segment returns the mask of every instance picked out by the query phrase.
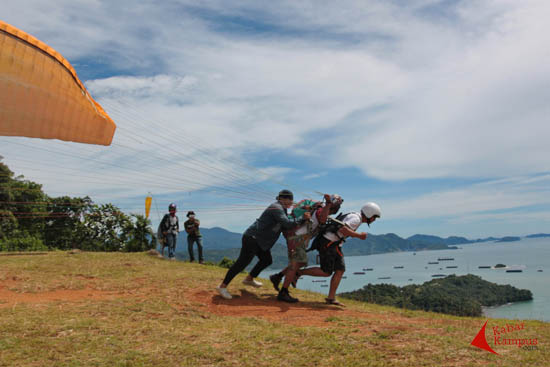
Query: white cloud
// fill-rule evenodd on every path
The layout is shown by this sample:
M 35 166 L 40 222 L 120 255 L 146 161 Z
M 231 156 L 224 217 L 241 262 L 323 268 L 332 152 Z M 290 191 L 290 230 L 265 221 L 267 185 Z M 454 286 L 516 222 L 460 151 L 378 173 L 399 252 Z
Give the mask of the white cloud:
M 188 172 L 191 157 L 207 150 L 212 161 L 200 156 L 203 172 L 174 173 L 163 185 L 190 188 L 183 179 L 214 185 L 261 179 L 256 171 L 249 170 L 240 178 L 247 155 L 261 156 L 267 151 L 306 154 L 336 168 L 356 167 L 368 175 L 385 180 L 444 177 L 510 177 L 550 171 L 548 137 L 550 133 L 550 90 L 550 33 L 545 16 L 550 12 L 548 1 L 478 1 L 446 2 L 431 0 L 398 3 L 372 1 L 343 3 L 310 1 L 273 3 L 207 1 L 153 2 L 115 2 L 58 0 L 55 4 L 32 1 L 4 2 L 0 6 L 4 19 L 45 41 L 71 60 L 89 64 L 80 66 L 87 70 L 96 64 L 109 66 L 117 76 L 86 81 L 88 87 L 120 125 L 113 149 L 80 148 L 79 153 L 111 163 L 129 165 L 127 170 L 83 164 L 76 158 L 65 166 L 80 169 L 95 177 L 115 177 L 135 183 L 158 183 L 150 176 L 167 167 L 167 151 L 175 150 L 177 166 Z M 388 213 L 411 213 L 411 208 L 430 215 L 464 215 L 468 213 L 537 204 L 543 194 L 538 186 L 521 184 L 517 191 L 509 184 L 494 184 L 425 195 L 402 203 L 388 203 Z M 72 189 L 68 182 L 56 183 L 57 188 Z M 128 171 L 146 169 L 146 177 Z M 13 148 L 11 156 L 24 157 L 22 152 Z M 139 154 L 120 146 L 140 150 Z
M 303 179 L 306 180 L 310 180 L 322 177 L 327 175 L 329 173 L 327 172 L 321 172 L 317 173 L 314 173 L 303 176 Z
M 338 3 L 288 2 L 283 5 L 236 3 L 229 8 L 222 2 L 163 4 L 144 2 L 128 14 L 124 2 L 107 4 L 95 1 L 74 2 L 62 1 L 52 8 L 35 1 L 34 11 L 46 14 L 42 17 L 33 16 L 32 6 L 13 3 L 3 5 L 10 20 L 23 28 L 42 35 L 64 54 L 74 58 L 104 59 L 114 67 L 143 72 L 159 70 L 154 77 L 115 77 L 87 83 L 100 97 L 113 96 L 131 98 L 137 104 L 150 104 L 150 110 L 164 110 L 169 102 L 187 103 L 179 110 L 180 116 L 191 116 L 200 127 L 213 126 L 208 130 L 214 142 L 231 135 L 232 147 L 298 149 L 309 134 L 326 128 L 328 134 L 337 129 L 341 144 L 333 144 L 332 165 L 358 167 L 369 175 L 384 179 L 395 179 L 470 176 L 503 176 L 549 171 L 547 137 L 550 132 L 549 115 L 550 52 L 547 47 L 550 35 L 544 16 L 550 9 L 547 1 L 461 2 L 453 5 L 435 1 L 417 1 L 401 6 L 388 2 Z M 258 35 L 253 25 L 248 32 L 223 32 L 225 16 L 238 24 L 239 18 L 258 19 Z M 277 31 L 262 35 L 261 22 L 266 22 Z
M 383 203 L 385 217 L 389 219 L 408 218 L 420 219 L 431 218 L 449 219 L 453 221 L 473 221 L 477 218 L 494 218 L 511 217 L 514 213 L 497 213 L 499 211 L 523 210 L 529 206 L 550 206 L 550 175 L 534 177 L 516 177 L 505 180 L 491 181 L 476 184 L 458 189 L 424 194 L 416 197 L 400 200 L 388 200 Z
M 91 80 L 86 83 L 87 87 L 97 95 L 107 98 L 113 99 L 124 98 L 134 98 L 155 99 L 159 97 L 165 98 L 171 95 L 175 98 L 171 101 L 176 101 L 180 100 L 187 95 L 191 94 L 194 85 L 196 85 L 196 78 L 190 77 L 180 77 L 160 74 L 152 77 L 117 76 L 99 80 Z

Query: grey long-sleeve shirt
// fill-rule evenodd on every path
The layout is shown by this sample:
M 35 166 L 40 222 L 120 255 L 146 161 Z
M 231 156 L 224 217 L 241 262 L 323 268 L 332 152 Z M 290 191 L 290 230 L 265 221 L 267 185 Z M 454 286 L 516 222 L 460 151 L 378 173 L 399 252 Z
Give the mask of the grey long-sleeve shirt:
M 281 204 L 278 201 L 271 204 L 251 226 L 245 231 L 244 235 L 256 238 L 259 246 L 262 250 L 267 250 L 271 249 L 278 239 L 283 230 L 289 230 L 303 223 L 303 221 L 298 221 L 294 219 L 290 219 L 287 215 L 285 210 Z

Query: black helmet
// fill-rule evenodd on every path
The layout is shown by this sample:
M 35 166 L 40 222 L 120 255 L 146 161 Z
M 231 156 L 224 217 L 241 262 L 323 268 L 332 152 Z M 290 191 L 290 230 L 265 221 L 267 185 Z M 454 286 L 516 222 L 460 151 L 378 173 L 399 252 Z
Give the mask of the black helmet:
M 195 212 L 193 211 L 188 211 L 186 216 L 188 217 L 192 215 L 195 215 Z
M 176 204 L 174 203 L 170 203 L 168 209 L 169 211 L 176 210 L 177 208 Z
M 277 200 L 285 198 L 292 200 L 293 200 L 293 194 L 290 190 L 284 189 L 280 191 L 277 197 Z

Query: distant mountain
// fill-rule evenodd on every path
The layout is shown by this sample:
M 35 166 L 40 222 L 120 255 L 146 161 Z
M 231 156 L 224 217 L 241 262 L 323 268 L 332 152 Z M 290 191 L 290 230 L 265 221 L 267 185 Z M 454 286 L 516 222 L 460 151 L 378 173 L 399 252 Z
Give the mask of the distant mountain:
M 491 241 L 508 242 L 520 240 L 520 237 L 504 237 L 500 238 L 490 237 L 483 239 L 470 240 L 464 237 L 452 236 L 445 238 L 431 235 L 417 234 L 404 239 L 393 233 L 378 235 L 369 234 L 365 241 L 357 239 L 348 239 L 344 245 L 343 250 L 345 256 L 359 256 L 393 252 L 456 249 L 455 245 L 468 244 Z M 236 259 L 240 252 L 242 234 L 229 231 L 219 227 L 201 229 L 205 254 L 206 261 L 218 262 L 225 257 Z M 271 268 L 280 269 L 287 265 L 287 251 L 282 236 L 272 250 L 273 263 Z M 188 259 L 187 248 L 187 235 L 182 231 L 178 237 L 177 256 L 183 260 Z M 310 265 L 316 263 L 317 252 L 313 251 L 308 254 Z M 533 238 L 550 236 L 546 234 L 534 234 L 526 237 Z M 198 252 L 195 246 L 195 254 Z M 257 261 L 253 261 L 250 267 Z
M 203 237 L 203 243 L 204 249 L 213 249 L 217 250 L 224 249 L 241 248 L 241 242 L 242 234 L 229 231 L 220 227 L 206 228 L 201 227 L 200 230 Z M 183 230 L 178 236 L 177 247 L 187 249 L 187 235 Z
M 395 234 L 391 233 L 390 234 L 376 235 L 369 234 L 365 241 L 357 239 L 348 239 L 344 245 L 343 250 L 346 256 L 354 256 L 367 255 L 391 252 L 431 250 L 442 249 L 451 249 L 456 248 L 442 243 L 427 243 L 415 242 L 402 238 Z M 225 257 L 236 259 L 239 254 L 241 246 L 241 234 L 228 231 L 222 228 L 201 228 L 201 232 L 203 236 L 204 252 L 204 256 L 207 261 L 218 262 Z M 282 268 L 288 264 L 286 246 L 282 237 L 281 237 L 278 243 L 273 247 L 272 252 L 273 261 L 272 268 Z M 187 248 L 187 237 L 185 233 L 181 233 L 178 237 L 177 254 L 178 258 L 183 260 L 188 259 Z M 310 264 L 315 264 L 316 260 L 317 252 L 313 251 L 308 254 Z M 195 255 L 197 250 L 195 246 Z
M 492 241 L 496 241 L 500 238 L 492 237 L 488 237 L 486 238 L 485 238 L 473 240 L 473 243 L 488 242 Z
M 469 240 L 463 237 L 451 236 L 445 239 L 437 236 L 429 235 L 417 234 L 407 238 L 407 240 L 412 242 L 422 244 L 438 244 L 453 245 L 474 243 L 476 241 Z
M 510 236 L 506 236 L 501 238 L 496 241 L 497 243 L 506 242 L 511 242 L 520 241 L 521 239 L 520 237 Z
M 347 240 L 344 246 L 344 251 L 347 256 L 354 256 L 375 254 L 391 252 L 408 251 L 416 251 L 440 249 L 449 249 L 449 246 L 440 242 L 417 242 L 404 239 L 393 233 L 381 235 L 369 235 L 365 241 L 353 238 Z
M 513 236 L 507 236 L 499 238 L 495 237 L 479 238 L 481 239 L 470 240 L 464 237 L 452 236 L 445 238 L 440 237 L 432 235 L 416 234 L 407 238 L 407 240 L 417 244 L 444 244 L 450 246 L 454 245 L 467 244 L 471 244 L 485 242 L 495 242 L 499 243 L 504 242 L 512 242 L 521 240 L 521 237 Z M 526 238 L 537 238 L 550 237 L 550 234 L 541 233 L 539 234 L 534 234 L 526 236 Z
M 527 238 L 539 238 L 550 237 L 550 234 L 540 233 L 538 234 L 532 234 L 525 237 Z

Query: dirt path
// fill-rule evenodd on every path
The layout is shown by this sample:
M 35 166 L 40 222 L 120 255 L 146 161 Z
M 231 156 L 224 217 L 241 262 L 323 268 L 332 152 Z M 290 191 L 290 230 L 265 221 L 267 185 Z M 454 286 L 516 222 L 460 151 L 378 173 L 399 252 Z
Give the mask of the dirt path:
M 96 290 L 89 287 L 79 290 L 61 289 L 52 291 L 36 292 L 18 292 L 10 290 L 19 281 L 12 279 L 0 281 L 0 308 L 9 307 L 22 303 L 33 304 L 40 304 L 58 301 L 74 302 L 91 299 L 96 300 L 111 299 L 117 297 L 117 292 L 108 292 Z
M 229 317 L 255 317 L 270 321 L 300 326 L 326 327 L 337 322 L 352 324 L 356 332 L 367 335 L 381 331 L 421 329 L 428 333 L 432 333 L 433 329 L 424 327 L 435 321 L 418 317 L 410 318 L 392 312 L 385 315 L 379 313 L 373 314 L 363 311 L 325 304 L 321 301 L 301 301 L 294 304 L 290 304 L 278 301 L 274 292 L 262 289 L 257 294 L 242 288 L 234 294 L 233 300 L 225 300 L 216 293 L 214 289 L 198 291 L 191 289 L 184 292 L 185 301 L 190 301 L 204 312 Z M 117 298 L 146 298 L 155 290 L 149 289 L 145 286 L 132 291 L 103 291 L 94 289 L 92 283 L 83 289 L 76 290 L 66 289 L 38 292 L 19 292 L 11 290 L 24 279 L 10 278 L 0 281 L 0 308 L 11 307 L 21 303 L 30 304 L 41 304 L 58 301 L 73 302 L 88 300 L 105 300 Z M 135 278 L 135 283 L 142 283 L 142 278 Z
M 406 317 L 395 314 L 381 315 L 380 313 L 372 314 L 366 311 L 360 311 L 326 304 L 322 302 L 301 301 L 294 304 L 290 304 L 278 301 L 273 292 L 261 292 L 257 294 L 250 292 L 245 289 L 241 289 L 231 300 L 225 300 L 213 291 L 204 291 L 187 292 L 188 299 L 196 303 L 204 310 L 217 315 L 235 317 L 256 317 L 275 322 L 287 323 L 297 326 L 310 326 L 325 327 L 329 325 L 334 325 L 334 321 L 351 322 L 356 330 L 362 334 L 370 334 L 378 332 L 381 328 L 385 330 L 403 330 L 424 328 L 428 319 Z M 425 331 L 432 333 L 433 329 Z

